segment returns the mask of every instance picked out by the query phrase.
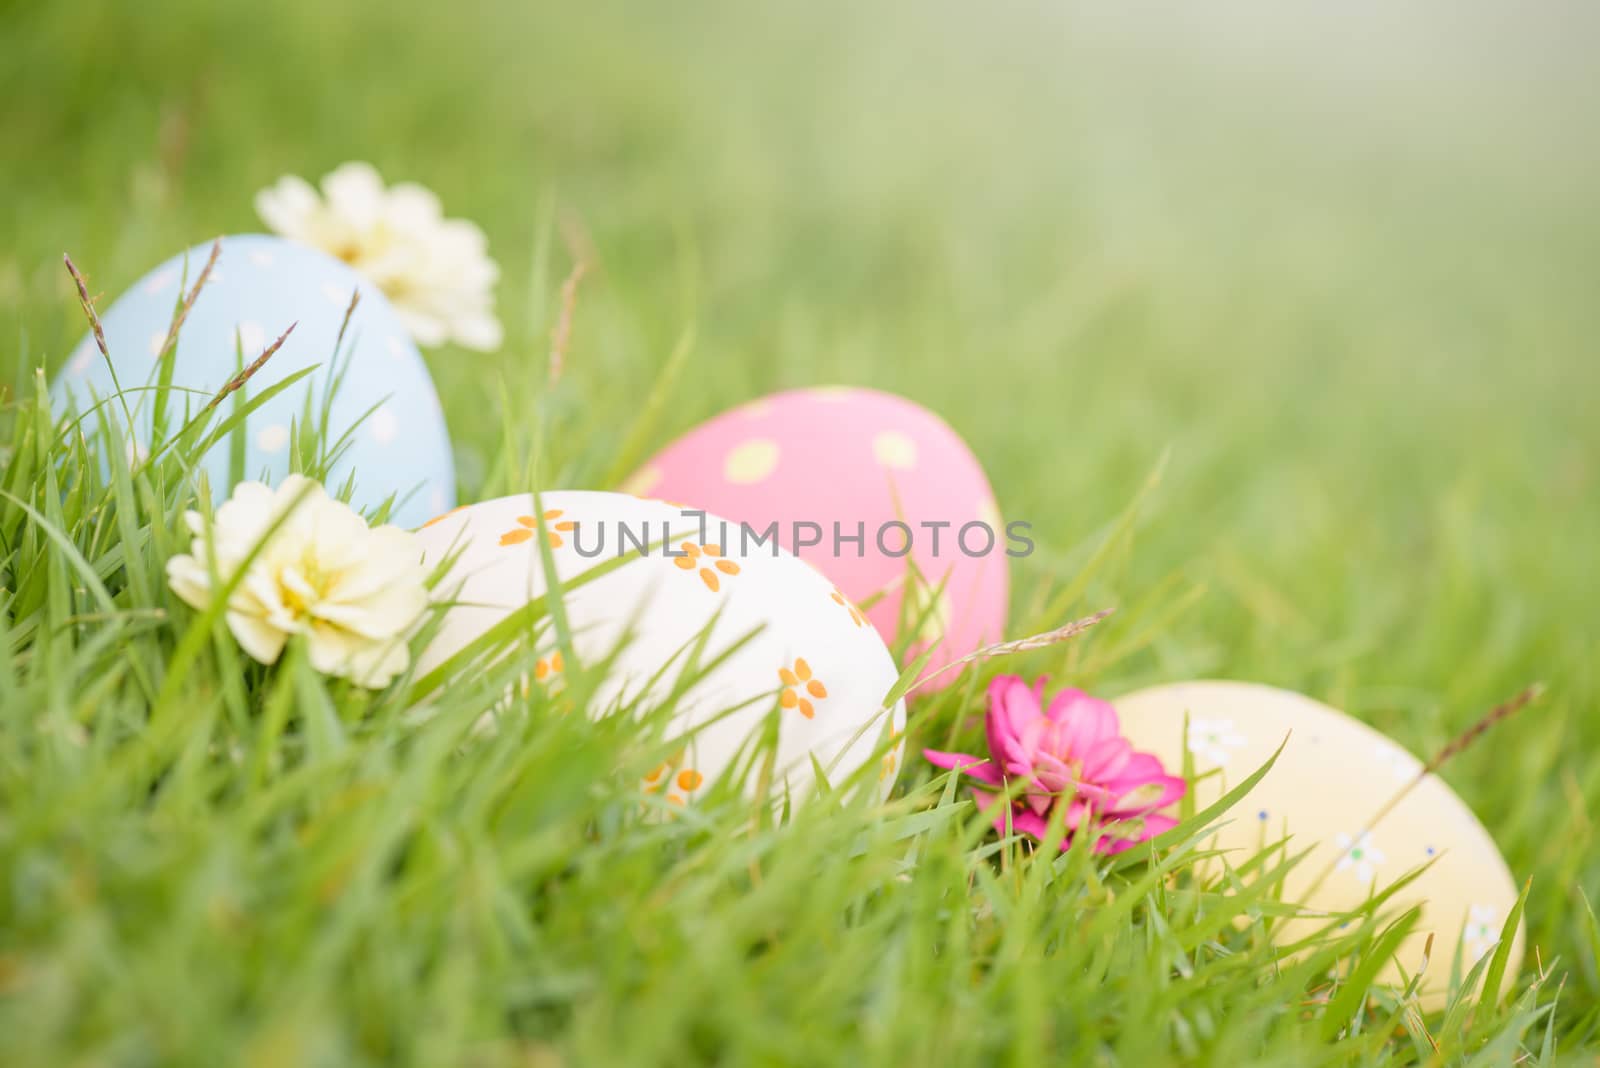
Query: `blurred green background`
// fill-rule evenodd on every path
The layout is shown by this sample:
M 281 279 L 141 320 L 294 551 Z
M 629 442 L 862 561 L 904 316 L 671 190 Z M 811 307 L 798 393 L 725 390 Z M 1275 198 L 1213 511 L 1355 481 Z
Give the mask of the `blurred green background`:
M 1541 959 L 1571 970 L 1567 996 L 1595 1005 L 1600 981 L 1579 888 L 1599 888 L 1600 672 L 1600 457 L 1600 150 L 1594 8 L 1574 5 L 1164 11 L 1139 7 L 1072 17 L 1049 5 L 346 5 L 283 0 L 277 3 L 0 4 L 0 354 L 13 387 L 36 364 L 54 369 L 84 329 L 59 260 L 69 250 L 108 300 L 170 253 L 219 233 L 257 230 L 252 195 L 285 172 L 316 178 L 350 158 L 436 189 L 450 212 L 481 223 L 505 272 L 499 296 L 509 342 L 499 355 L 433 351 L 469 500 L 493 471 L 505 421 L 545 418 L 562 482 L 589 487 L 602 477 L 673 343 L 692 322 L 696 343 L 654 444 L 731 404 L 783 386 L 848 381 L 901 391 L 938 411 L 967 438 L 988 469 L 1007 518 L 1030 520 L 1042 551 L 1015 565 L 1020 623 L 1038 589 L 1072 570 L 1169 449 L 1171 456 L 1131 557 L 1094 603 L 1138 606 L 1158 635 L 1101 688 L 1216 674 L 1288 685 L 1346 708 L 1426 754 L 1529 681 L 1547 680 L 1551 696 L 1446 772 L 1533 886 L 1529 917 Z M 575 255 L 590 261 L 561 390 L 538 400 L 555 285 Z M 538 233 L 555 221 L 551 269 L 538 270 Z

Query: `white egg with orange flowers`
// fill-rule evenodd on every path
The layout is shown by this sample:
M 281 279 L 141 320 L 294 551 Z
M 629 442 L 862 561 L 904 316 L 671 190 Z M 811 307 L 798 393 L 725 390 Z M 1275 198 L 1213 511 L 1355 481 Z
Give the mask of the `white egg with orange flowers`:
M 870 622 L 817 570 L 745 527 L 662 502 L 611 492 L 558 491 L 539 495 L 516 495 L 459 508 L 427 523 L 418 534 L 429 567 L 454 559 L 435 591 L 449 603 L 438 629 L 419 658 L 419 675 L 433 671 L 504 619 L 547 591 L 540 536 L 550 550 L 571 637 L 571 650 L 583 664 L 610 661 L 593 706 L 602 711 L 628 702 L 652 708 L 679 687 L 671 729 L 685 737 L 682 755 L 645 784 L 677 803 L 690 803 L 730 767 L 771 715 L 779 717 L 774 781 L 801 793 L 811 785 L 814 759 L 835 786 L 845 782 L 870 761 L 877 765 L 862 776 L 886 795 L 900 767 L 904 701 L 882 708 L 899 675 L 892 657 Z M 536 684 L 557 684 L 566 665 L 556 658 L 554 635 L 544 628 Z M 579 576 L 608 564 L 610 569 L 578 584 Z
M 780 544 L 823 571 L 846 596 L 864 605 L 871 621 L 897 649 L 905 641 L 904 664 L 932 647 L 927 669 L 935 671 L 1004 636 L 1009 593 L 1008 557 L 1032 551 L 1026 523 L 1004 522 L 980 461 L 955 430 L 938 415 L 904 397 L 860 387 L 834 386 L 787 391 L 756 399 L 693 428 L 664 447 L 628 479 L 624 488 L 696 507 L 776 532 Z M 920 688 L 926 693 L 953 683 L 958 676 L 951 672 L 937 676 Z

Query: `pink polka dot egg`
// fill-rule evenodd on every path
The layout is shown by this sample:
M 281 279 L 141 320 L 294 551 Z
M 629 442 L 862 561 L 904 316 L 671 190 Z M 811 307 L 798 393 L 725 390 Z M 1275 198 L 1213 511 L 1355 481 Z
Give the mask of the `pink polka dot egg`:
M 810 563 L 835 584 L 841 599 L 858 605 L 892 647 L 906 646 L 905 661 L 936 645 L 926 670 L 932 671 L 1003 636 L 1008 604 L 1007 550 L 1020 550 L 1022 531 L 1009 538 L 984 471 L 970 449 L 941 417 L 903 397 L 864 388 L 835 386 L 788 391 L 761 398 L 712 418 L 663 448 L 623 484 L 624 491 L 703 509 L 744 525 L 748 537 L 775 536 L 778 545 Z M 957 676 L 949 671 L 927 688 L 945 686 Z

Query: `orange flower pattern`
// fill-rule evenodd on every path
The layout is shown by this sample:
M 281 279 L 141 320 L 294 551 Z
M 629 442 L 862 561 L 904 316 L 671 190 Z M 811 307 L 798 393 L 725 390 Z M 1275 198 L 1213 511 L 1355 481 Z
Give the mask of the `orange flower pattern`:
M 463 511 L 470 506 L 462 505 L 434 517 L 423 523 L 420 529 L 424 529 L 440 522 L 452 515 L 456 514 Z
M 708 589 L 714 592 L 719 592 L 721 580 L 718 573 L 729 576 L 739 575 L 741 568 L 736 562 L 722 558 L 722 547 L 710 544 L 697 545 L 686 541 L 681 544 L 682 555 L 673 557 L 676 567 L 686 571 L 698 571 L 699 576 Z
M 783 688 L 778 702 L 783 709 L 798 709 L 802 716 L 810 720 L 815 714 L 815 707 L 811 699 L 821 700 L 827 697 L 828 693 L 823 683 L 813 675 L 812 668 L 804 658 L 797 658 L 792 666 L 780 668 L 778 672 Z
M 865 617 L 855 605 L 851 602 L 835 587 L 831 593 L 831 599 L 838 604 L 845 607 L 854 625 L 860 627 L 864 625 Z
M 557 686 L 562 681 L 558 678 L 564 670 L 564 663 L 562 654 L 558 649 L 548 657 L 542 657 L 536 660 L 531 679 L 525 674 L 521 677 L 520 691 L 523 698 L 529 697 L 532 691 L 532 682 L 536 681 L 547 686 L 549 692 L 553 694 L 557 692 Z
M 891 740 L 894 744 L 890 751 L 886 753 L 882 759 L 879 777 L 881 783 L 894 774 L 901 745 L 898 740 L 902 732 L 897 729 L 891 729 Z
M 704 783 L 704 776 L 698 770 L 684 765 L 685 753 L 680 750 L 668 760 L 660 764 L 645 777 L 643 785 L 646 793 L 658 793 L 665 789 L 667 802 L 676 805 L 684 805 Z
M 575 529 L 576 523 L 571 520 L 556 521 L 565 513 L 560 509 L 552 509 L 542 513 L 548 527 L 547 534 L 548 542 L 551 548 L 561 548 L 564 544 L 563 533 L 569 533 Z M 499 541 L 500 546 L 508 546 L 523 543 L 532 539 L 538 527 L 538 519 L 530 514 L 515 518 L 519 526 L 501 534 Z
M 561 673 L 564 667 L 562 653 L 558 650 L 551 655 L 548 659 L 542 658 L 536 661 L 534 673 L 535 679 L 542 682 L 555 674 Z

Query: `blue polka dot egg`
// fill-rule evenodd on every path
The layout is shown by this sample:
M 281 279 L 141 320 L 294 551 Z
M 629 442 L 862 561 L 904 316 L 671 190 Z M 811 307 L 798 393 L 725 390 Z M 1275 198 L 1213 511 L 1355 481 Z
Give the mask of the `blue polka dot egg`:
M 455 505 L 452 453 L 439 399 L 423 360 L 379 288 L 340 261 L 318 250 L 277 238 L 251 235 L 222 238 L 220 256 L 182 327 L 172 359 L 171 391 L 166 398 L 168 435 L 175 432 L 187 409 L 194 413 L 294 323 L 288 339 L 242 389 L 251 398 L 307 367 L 316 369 L 250 413 L 244 425 L 244 477 L 276 483 L 288 473 L 292 441 L 307 431 L 307 415 L 321 433 L 324 453 L 343 447 L 325 480 L 332 491 L 353 478 L 352 505 L 367 512 L 394 497 L 390 522 L 412 528 Z M 154 411 L 162 348 L 185 286 L 192 288 L 210 254 L 210 244 L 196 247 L 156 267 L 110 306 L 102 318 L 106 342 L 140 446 L 148 446 Z M 81 414 L 115 396 L 114 377 L 90 335 L 74 349 L 52 392 L 58 413 L 73 405 Z M 230 440 L 212 447 L 203 462 L 219 500 L 230 491 Z M 354 292 L 361 296 L 340 342 L 341 329 Z M 83 423 L 88 433 L 100 424 L 92 416 Z M 126 419 L 122 405 L 112 401 L 117 419 Z M 236 401 L 223 401 L 223 419 Z

